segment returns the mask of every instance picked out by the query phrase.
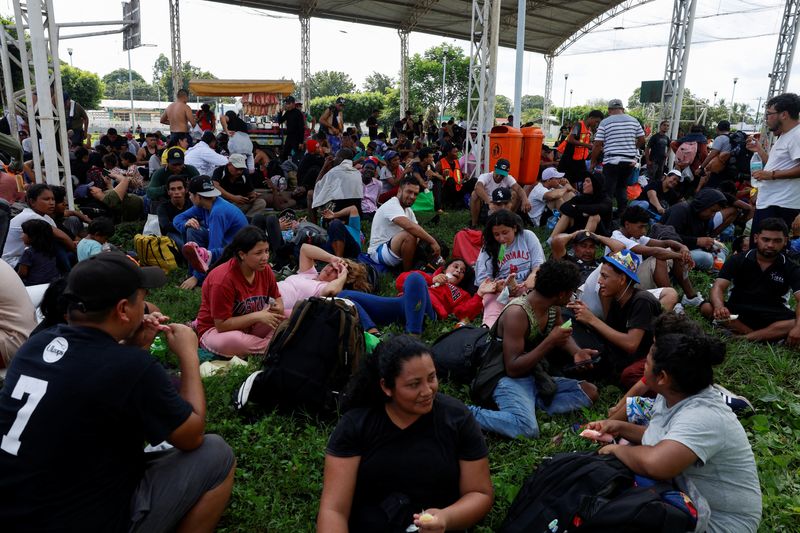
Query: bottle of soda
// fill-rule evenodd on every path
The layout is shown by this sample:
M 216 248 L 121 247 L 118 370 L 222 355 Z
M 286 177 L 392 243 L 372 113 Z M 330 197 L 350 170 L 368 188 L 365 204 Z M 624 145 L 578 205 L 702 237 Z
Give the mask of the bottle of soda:
M 166 355 L 168 349 L 161 336 L 162 335 L 157 335 L 154 339 L 151 345 L 150 350 L 151 354 L 157 357 L 162 357 Z

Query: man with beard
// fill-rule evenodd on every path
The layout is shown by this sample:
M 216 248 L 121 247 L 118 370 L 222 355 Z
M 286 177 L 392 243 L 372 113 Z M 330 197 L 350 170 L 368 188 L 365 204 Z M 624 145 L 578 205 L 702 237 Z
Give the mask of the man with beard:
M 796 298 L 800 297 L 800 267 L 788 259 L 783 252 L 788 239 L 788 227 L 782 219 L 773 217 L 763 220 L 756 229 L 755 242 L 756 248 L 730 257 L 725 263 L 711 290 L 710 301 L 702 304 L 700 311 L 705 317 L 714 319 L 716 323 L 728 329 L 735 335 L 741 335 L 745 339 L 755 341 L 775 341 L 786 339 L 787 345 L 796 346 L 800 341 L 800 322 L 797 318 L 800 308 L 794 312 L 788 307 L 785 296 L 790 289 Z M 727 301 L 723 297 L 732 285 Z
M 373 221 L 368 252 L 372 260 L 391 268 L 401 265 L 403 271 L 411 270 L 417 247 L 420 241 L 428 242 L 434 255 L 438 256 L 441 252 L 438 242 L 418 224 L 412 208 L 420 189 L 418 181 L 412 176 L 406 176 L 401 182 L 396 196 L 387 201 L 376 211 Z

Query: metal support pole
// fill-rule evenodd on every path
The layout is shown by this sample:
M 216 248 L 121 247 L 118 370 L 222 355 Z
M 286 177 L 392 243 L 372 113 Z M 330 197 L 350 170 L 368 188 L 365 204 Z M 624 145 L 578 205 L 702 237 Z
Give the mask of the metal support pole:
M 301 99 L 306 109 L 310 110 L 310 56 L 310 16 L 306 15 L 300 15 L 301 33 Z
M 34 101 L 31 80 L 30 63 L 27 44 L 24 37 L 25 35 L 23 26 L 25 21 L 23 16 L 20 2 L 13 2 L 17 34 L 17 49 L 20 56 L 20 65 L 23 78 L 25 103 L 26 101 L 27 119 L 30 133 L 34 172 L 36 182 L 40 183 L 44 182 L 44 177 L 42 172 L 40 151 L 37 139 L 36 108 Z
M 787 91 L 792 64 L 797 42 L 798 32 L 800 32 L 800 0 L 786 0 L 786 2 L 778 38 L 773 67 L 770 76 L 770 82 L 767 97 L 768 99 Z
M 546 75 L 544 97 L 542 112 L 542 129 L 546 138 L 549 133 L 550 127 L 549 115 L 550 117 L 550 105 L 552 94 L 554 59 L 555 55 L 549 54 L 544 56 L 546 63 Z
M 169 0 L 170 14 L 171 42 L 172 68 L 173 99 L 177 99 L 177 91 L 183 87 L 182 65 L 181 54 L 180 24 L 179 15 L 179 0 Z
M 441 92 L 440 107 L 440 111 L 441 121 L 444 121 L 445 101 L 445 90 L 446 76 L 447 60 L 447 56 L 445 52 L 443 61 L 442 80 Z M 405 111 L 401 109 L 401 114 Z
M 670 120 L 670 138 L 676 138 L 679 130 L 686 76 L 688 69 L 688 62 L 697 0 L 675 0 L 667 54 L 661 102 L 662 106 L 662 119 Z M 675 155 L 670 151 L 668 168 L 671 168 Z
M 520 128 L 522 123 L 521 120 L 521 106 L 524 57 L 525 30 L 526 14 L 526 0 L 518 0 L 517 26 L 516 43 L 515 86 L 514 95 L 514 108 L 513 112 L 514 118 L 514 122 L 513 126 Z
M 486 72 L 486 88 L 484 94 L 487 103 L 486 110 L 484 114 L 484 122 L 479 130 L 479 134 L 484 136 L 484 146 L 489 146 L 489 134 L 494 124 L 494 111 L 496 104 L 496 87 L 497 57 L 499 45 L 499 34 L 501 14 L 501 6 L 502 0 L 492 0 L 491 9 L 491 14 L 489 18 L 489 37 L 488 64 L 484 65 Z M 488 170 L 490 150 L 484 150 L 483 157 L 483 168 Z
M 10 129 L 10 134 L 15 140 L 19 141 L 18 133 L 17 114 L 14 96 L 13 82 L 11 73 L 10 54 L 8 47 L 8 37 L 4 28 L 0 28 L 0 46 L 2 50 L 0 57 L 2 61 L 2 69 L 6 107 Z
M 566 124 L 565 120 L 566 116 L 565 117 L 566 109 L 566 98 L 568 78 L 569 74 L 565 74 L 564 78 L 565 80 L 563 99 L 562 103 L 561 122 L 560 126 L 564 126 Z
M 134 107 L 133 82 L 132 78 L 131 57 L 131 52 L 129 48 L 127 51 L 128 64 L 129 84 L 130 101 L 131 117 L 130 116 L 131 124 L 131 128 L 132 132 L 135 128 Z
M 409 32 L 401 29 L 398 33 L 400 40 L 401 68 L 400 69 L 400 108 L 399 113 L 401 118 L 404 116 L 405 110 L 409 108 L 409 98 L 407 73 L 408 63 L 408 50 Z

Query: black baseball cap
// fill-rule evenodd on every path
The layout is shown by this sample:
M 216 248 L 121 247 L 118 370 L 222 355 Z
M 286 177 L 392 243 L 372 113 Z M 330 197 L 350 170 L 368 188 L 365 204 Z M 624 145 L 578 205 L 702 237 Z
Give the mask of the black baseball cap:
M 491 199 L 492 203 L 498 204 L 511 202 L 512 196 L 511 189 L 504 187 L 499 187 L 493 191 Z
M 129 257 L 122 252 L 111 252 L 103 252 L 79 262 L 71 271 L 67 279 L 67 286 L 64 293 L 71 305 L 84 312 L 107 310 L 117 304 L 120 300 L 128 298 L 139 288 L 152 289 L 161 287 L 167 283 L 167 277 L 160 267 L 140 267 Z
M 596 243 L 596 244 L 600 244 L 600 242 L 591 232 L 587 231 L 582 231 L 575 236 L 572 241 L 575 245 L 576 244 L 589 240 L 590 240 Z
M 284 105 L 285 104 L 295 103 L 296 101 L 294 97 L 290 95 L 286 97 L 285 97 L 283 101 Z
M 506 159 L 498 159 L 495 165 L 494 172 L 499 175 L 504 176 L 508 176 L 510 167 L 510 162 Z
M 200 175 L 192 178 L 189 183 L 188 191 L 193 194 L 197 194 L 204 197 L 210 198 L 220 196 L 221 192 L 213 185 L 212 178 L 206 175 Z
M 184 162 L 184 151 L 179 148 L 173 147 L 168 150 L 167 155 L 167 164 L 180 164 Z

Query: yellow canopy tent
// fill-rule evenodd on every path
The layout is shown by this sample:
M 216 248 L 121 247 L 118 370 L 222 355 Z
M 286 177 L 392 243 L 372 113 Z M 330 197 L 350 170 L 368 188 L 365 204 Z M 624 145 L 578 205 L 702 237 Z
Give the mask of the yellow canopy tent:
M 189 89 L 191 93 L 200 96 L 240 96 L 247 93 L 271 93 L 285 95 L 291 94 L 295 88 L 295 83 L 291 80 L 212 80 L 194 79 L 189 82 Z

